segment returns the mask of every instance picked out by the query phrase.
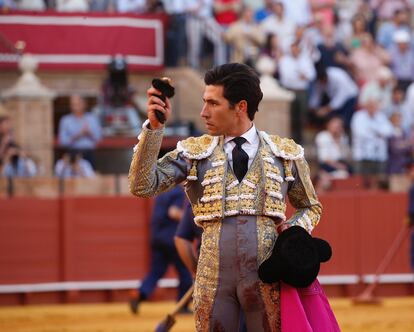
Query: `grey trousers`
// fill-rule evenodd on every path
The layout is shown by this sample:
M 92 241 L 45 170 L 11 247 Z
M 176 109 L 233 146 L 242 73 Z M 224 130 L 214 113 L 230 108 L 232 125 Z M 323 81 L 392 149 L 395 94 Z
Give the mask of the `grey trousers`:
M 278 331 L 280 323 L 278 301 L 279 292 L 278 285 L 269 286 L 264 284 L 259 280 L 257 272 L 258 268 L 258 228 L 256 216 L 236 216 L 226 218 L 221 222 L 220 235 L 218 241 L 219 249 L 218 254 L 219 258 L 217 287 L 209 316 L 208 328 L 198 328 L 199 331 L 230 332 L 239 331 L 240 314 L 242 311 L 248 331 L 258 332 L 265 331 Z M 266 226 L 266 231 L 271 233 L 273 228 Z M 198 326 L 205 326 L 202 321 Z M 269 221 L 266 225 L 273 224 Z M 270 316 L 268 311 L 273 312 Z

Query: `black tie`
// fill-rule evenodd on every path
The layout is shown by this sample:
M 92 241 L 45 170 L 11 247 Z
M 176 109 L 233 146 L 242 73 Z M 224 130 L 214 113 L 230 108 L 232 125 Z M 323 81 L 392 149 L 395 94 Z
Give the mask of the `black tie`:
M 246 139 L 242 137 L 237 137 L 232 140 L 234 141 L 236 145 L 233 149 L 232 151 L 233 167 L 234 172 L 239 182 L 241 182 L 248 169 L 248 163 L 249 157 L 247 153 L 243 150 L 241 146 L 246 142 Z

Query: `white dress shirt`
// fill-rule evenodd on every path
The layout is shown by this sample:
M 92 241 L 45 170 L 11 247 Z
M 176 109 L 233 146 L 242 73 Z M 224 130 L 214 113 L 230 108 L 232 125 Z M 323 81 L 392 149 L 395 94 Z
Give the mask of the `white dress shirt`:
M 312 60 L 307 53 L 303 53 L 296 58 L 295 58 L 289 54 L 283 55 L 279 62 L 280 83 L 286 88 L 296 90 L 307 90 L 309 86 L 310 82 L 314 80 L 316 76 L 316 71 Z
M 378 112 L 371 116 L 369 114 L 366 110 L 361 110 L 355 113 L 351 121 L 351 127 L 353 142 L 353 159 L 356 161 L 366 160 L 384 162 L 388 159 L 388 150 L 387 139 L 393 134 L 393 127 L 386 117 L 382 112 Z
M 146 7 L 146 0 L 117 0 L 117 8 L 118 12 L 122 13 L 133 12 L 138 12 L 145 11 Z
M 242 149 L 249 155 L 248 167 L 250 167 L 253 161 L 258 150 L 260 141 L 255 125 L 253 124 L 251 128 L 240 137 L 246 138 L 246 142 L 242 145 Z M 233 166 L 232 153 L 233 149 L 236 145 L 234 141 L 232 141 L 236 136 L 226 136 L 224 140 L 224 150 L 227 156 L 229 162 L 231 166 Z
M 184 14 L 189 10 L 193 9 L 196 5 L 196 1 L 194 0 L 162 0 L 164 7 L 166 13 L 170 15 L 177 14 Z
M 278 0 L 283 4 L 285 12 L 286 17 L 293 21 L 296 24 L 301 26 L 308 25 L 312 20 L 312 14 L 310 2 L 309 0 Z
M 348 137 L 344 134 L 340 137 L 339 141 L 335 140 L 335 139 L 329 131 L 325 130 L 317 134 L 315 139 L 317 150 L 317 155 L 319 162 L 337 161 L 349 159 L 350 153 L 350 149 Z
M 260 26 L 264 33 L 268 34 L 272 34 L 276 35 L 280 44 L 284 51 L 285 50 L 289 49 L 290 44 L 294 38 L 294 34 L 295 32 L 296 26 L 293 22 L 286 18 L 280 19 L 274 15 L 270 15 L 261 22 Z
M 331 109 L 335 110 L 340 108 L 344 106 L 346 102 L 350 99 L 358 96 L 358 88 L 354 81 L 351 78 L 343 69 L 335 67 L 327 67 L 327 80 L 326 87 L 324 87 L 319 83 L 317 82 L 314 87 L 314 90 L 311 96 L 309 103 L 314 109 L 320 106 L 320 99 L 322 95 L 324 89 L 326 89 L 326 92 L 330 99 L 329 105 Z

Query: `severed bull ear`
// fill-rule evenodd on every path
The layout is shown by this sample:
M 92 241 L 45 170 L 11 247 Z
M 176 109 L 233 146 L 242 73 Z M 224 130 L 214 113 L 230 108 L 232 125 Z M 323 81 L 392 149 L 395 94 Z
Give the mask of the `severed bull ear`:
M 164 101 L 165 101 L 166 98 L 171 98 L 173 97 L 175 93 L 175 89 L 170 78 L 166 77 L 162 77 L 164 78 L 154 78 L 152 81 L 152 85 L 155 89 L 159 90 L 162 94 L 162 95 L 158 97 Z M 161 124 L 165 123 L 166 119 L 164 114 L 158 110 L 155 110 L 155 112 L 157 119 Z

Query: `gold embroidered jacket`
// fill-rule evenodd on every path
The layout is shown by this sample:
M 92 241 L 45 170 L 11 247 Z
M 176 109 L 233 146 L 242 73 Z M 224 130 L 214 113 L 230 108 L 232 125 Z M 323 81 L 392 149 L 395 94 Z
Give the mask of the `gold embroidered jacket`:
M 140 136 L 139 142 L 134 149 L 134 153 L 129 172 L 129 182 L 131 194 L 142 197 L 150 197 L 168 189 L 177 184 L 183 182 L 195 216 L 195 222 L 201 226 L 205 222 L 220 220 L 231 215 L 246 215 L 269 216 L 277 222 L 283 221 L 291 225 L 298 225 L 310 232 L 319 221 L 322 209 L 321 205 L 317 199 L 310 177 L 309 169 L 303 154 L 303 148 L 290 139 L 285 139 L 259 131 L 260 143 L 259 148 L 253 162 L 241 183 L 236 178 L 228 162 L 223 147 L 223 138 L 206 135 L 199 137 L 191 137 L 178 143 L 176 149 L 157 161 L 163 134 L 163 130 L 151 130 L 144 128 Z M 296 211 L 295 215 L 286 221 L 286 195 Z

